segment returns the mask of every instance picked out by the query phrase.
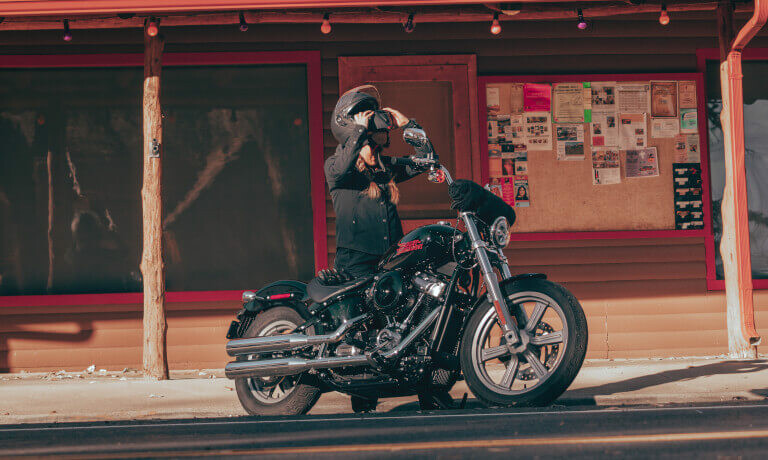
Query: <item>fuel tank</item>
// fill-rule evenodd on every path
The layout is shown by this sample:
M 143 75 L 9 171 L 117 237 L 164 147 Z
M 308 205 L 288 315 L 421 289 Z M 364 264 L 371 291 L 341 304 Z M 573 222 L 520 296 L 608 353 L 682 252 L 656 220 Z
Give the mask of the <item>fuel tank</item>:
M 437 267 L 453 260 L 452 241 L 455 234 L 461 233 L 449 225 L 435 224 L 418 228 L 410 232 L 394 245 L 382 256 L 378 269 L 383 270 L 408 269 L 418 269 L 430 265 Z

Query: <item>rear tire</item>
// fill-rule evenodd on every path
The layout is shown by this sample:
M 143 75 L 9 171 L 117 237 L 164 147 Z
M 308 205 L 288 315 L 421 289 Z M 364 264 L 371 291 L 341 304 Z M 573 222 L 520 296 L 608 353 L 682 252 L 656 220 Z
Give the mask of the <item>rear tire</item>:
M 280 415 L 297 415 L 304 414 L 312 408 L 321 395 L 321 391 L 316 387 L 307 383 L 304 375 L 280 377 L 278 383 L 262 391 L 261 386 L 265 379 L 235 378 L 235 386 L 238 397 L 244 409 L 251 415 L 271 416 Z M 288 307 L 276 307 L 258 314 L 246 331 L 243 337 L 256 337 L 289 332 L 305 322 L 303 318 L 293 309 Z M 269 393 L 270 388 L 277 388 L 284 383 L 285 387 L 280 395 L 275 392 Z M 248 360 L 247 356 L 241 356 L 237 360 Z
M 529 327 L 521 328 L 521 335 L 525 333 L 528 344 L 515 352 L 509 351 L 500 335 L 491 331 L 500 331 L 496 312 L 491 303 L 487 300 L 477 307 L 471 316 L 463 334 L 460 352 L 461 367 L 468 386 L 477 399 L 486 406 L 546 406 L 558 398 L 571 384 L 580 370 L 586 353 L 588 333 L 586 319 L 581 306 L 576 298 L 562 286 L 544 279 L 521 279 L 513 282 L 505 288 L 508 304 L 529 306 L 531 313 L 526 312 Z M 545 317 L 550 308 L 553 315 Z M 557 323 L 554 328 L 548 323 Z

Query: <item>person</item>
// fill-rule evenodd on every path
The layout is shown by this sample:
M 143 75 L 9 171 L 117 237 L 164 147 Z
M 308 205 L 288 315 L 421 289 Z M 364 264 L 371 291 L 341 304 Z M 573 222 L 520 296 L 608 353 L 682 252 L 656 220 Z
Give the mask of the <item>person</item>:
M 524 201 L 528 201 L 528 196 L 526 187 L 524 186 L 519 186 L 517 189 L 517 193 L 515 197 L 516 200 Z
M 383 149 L 389 145 L 389 134 L 391 130 L 404 127 L 413 122 L 397 110 L 390 108 L 380 109 L 380 95 L 374 86 L 367 85 L 352 89 L 341 96 L 332 113 L 331 130 L 338 143 L 335 153 L 325 161 L 324 169 L 336 216 L 336 238 L 337 248 L 334 266 L 338 272 L 345 272 L 354 277 L 362 277 L 373 273 L 382 255 L 403 236 L 402 226 L 397 210 L 400 194 L 397 184 L 420 174 L 412 165 L 381 154 Z

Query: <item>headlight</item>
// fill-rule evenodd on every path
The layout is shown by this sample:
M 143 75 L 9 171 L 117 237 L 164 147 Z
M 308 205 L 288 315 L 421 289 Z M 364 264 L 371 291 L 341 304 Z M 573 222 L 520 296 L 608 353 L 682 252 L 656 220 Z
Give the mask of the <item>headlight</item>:
M 503 248 L 507 246 L 510 240 L 510 230 L 509 225 L 505 217 L 498 217 L 493 223 L 490 229 L 490 233 L 491 243 L 499 248 Z

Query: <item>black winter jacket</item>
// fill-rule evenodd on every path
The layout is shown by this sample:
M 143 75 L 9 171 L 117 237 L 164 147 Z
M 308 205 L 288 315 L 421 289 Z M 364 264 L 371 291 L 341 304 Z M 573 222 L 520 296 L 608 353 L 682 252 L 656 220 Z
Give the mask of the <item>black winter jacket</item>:
M 365 128 L 359 126 L 345 143 L 338 146 L 334 155 L 326 160 L 324 169 L 336 216 L 336 247 L 342 247 L 380 256 L 403 236 L 402 225 L 396 207 L 389 199 L 386 187 L 378 200 L 374 200 L 361 193 L 369 187 L 370 181 L 364 174 L 357 170 L 355 166 L 360 150 L 365 144 L 367 137 Z M 403 182 L 421 173 L 410 167 L 395 163 L 391 157 L 381 155 L 381 160 L 396 182 Z

